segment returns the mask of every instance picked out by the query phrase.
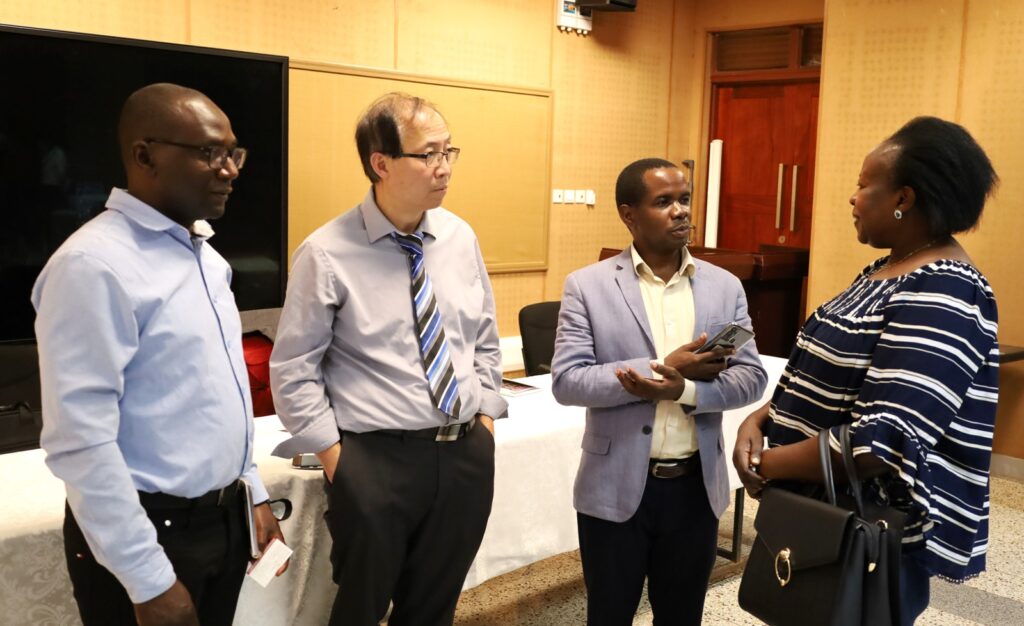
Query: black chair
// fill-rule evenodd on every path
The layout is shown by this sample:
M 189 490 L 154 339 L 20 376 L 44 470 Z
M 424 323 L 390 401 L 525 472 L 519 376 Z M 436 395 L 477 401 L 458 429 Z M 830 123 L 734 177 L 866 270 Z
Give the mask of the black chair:
M 519 324 L 522 342 L 522 348 L 525 372 L 529 376 L 550 373 L 554 348 L 555 336 L 560 307 L 560 301 L 533 303 L 522 308 L 519 313 Z

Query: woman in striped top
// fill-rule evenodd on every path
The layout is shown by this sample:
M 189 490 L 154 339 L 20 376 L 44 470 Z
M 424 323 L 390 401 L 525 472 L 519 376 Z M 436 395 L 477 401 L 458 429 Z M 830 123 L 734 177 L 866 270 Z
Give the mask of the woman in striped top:
M 911 121 L 866 156 L 851 203 L 858 241 L 891 252 L 866 268 L 846 290 L 817 309 L 803 327 L 772 400 L 745 420 L 739 431 L 733 460 L 749 492 L 756 496 L 766 481 L 822 482 L 815 438 L 820 429 L 831 429 L 833 454 L 838 462 L 838 426 L 850 422 L 852 446 L 861 476 L 880 476 L 889 496 L 905 503 L 908 514 L 901 568 L 902 623 L 911 624 L 928 605 L 930 575 L 961 582 L 983 571 L 988 543 L 989 471 L 998 386 L 997 308 L 992 289 L 952 234 L 973 229 L 997 177 L 985 153 L 961 126 L 924 116 Z M 769 448 L 761 450 L 762 435 L 767 435 Z

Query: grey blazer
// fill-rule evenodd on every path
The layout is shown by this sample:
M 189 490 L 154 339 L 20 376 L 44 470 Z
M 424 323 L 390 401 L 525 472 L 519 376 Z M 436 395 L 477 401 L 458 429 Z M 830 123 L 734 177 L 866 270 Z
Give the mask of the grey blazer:
M 560 403 L 587 407 L 586 427 L 582 443 L 583 452 L 574 487 L 574 507 L 581 513 L 615 522 L 627 521 L 638 509 L 647 477 L 655 404 L 632 395 L 621 386 L 614 373 L 616 368 L 632 367 L 645 376 L 651 376 L 649 361 L 657 357 L 636 274 L 628 248 L 618 255 L 574 272 L 566 278 L 558 325 L 552 367 L 554 396 Z M 696 381 L 697 403 L 695 418 L 705 487 L 712 510 L 719 518 L 729 504 L 726 458 L 723 448 L 722 411 L 758 401 L 766 386 L 767 376 L 752 340 L 729 359 L 729 367 L 710 382 Z M 696 259 L 696 271 L 691 282 L 695 306 L 695 338 L 706 331 L 710 338 L 730 322 L 751 328 L 745 294 L 739 280 L 727 271 Z

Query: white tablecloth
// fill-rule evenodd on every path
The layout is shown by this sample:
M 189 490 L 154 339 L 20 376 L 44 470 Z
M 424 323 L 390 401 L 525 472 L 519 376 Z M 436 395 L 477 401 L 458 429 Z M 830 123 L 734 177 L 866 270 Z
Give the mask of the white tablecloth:
M 578 548 L 572 487 L 578 462 L 584 421 L 584 409 L 558 405 L 550 394 L 550 376 L 522 379 L 542 389 L 510 399 L 510 418 L 496 422 L 496 476 L 493 509 L 481 547 L 466 579 L 466 588 L 539 560 Z M 0 456 L 0 622 L 15 624 L 79 624 L 63 556 L 61 527 L 63 518 L 64 488 L 44 465 L 42 451 L 36 450 Z M 329 574 L 329 537 L 322 519 L 325 503 L 320 472 L 291 468 L 290 461 L 269 456 L 274 446 L 286 437 L 275 416 L 256 419 L 255 457 L 272 498 L 289 497 L 296 508 L 292 518 L 282 525 L 287 541 L 296 551 L 288 572 L 264 590 L 247 579 L 243 587 L 235 623 L 242 625 L 318 625 L 324 623 L 336 590 Z M 758 403 L 725 413 L 725 450 L 732 450 L 737 425 Z M 786 361 L 762 356 L 770 381 L 762 402 L 769 397 Z M 730 465 L 730 484 L 734 489 L 740 485 Z

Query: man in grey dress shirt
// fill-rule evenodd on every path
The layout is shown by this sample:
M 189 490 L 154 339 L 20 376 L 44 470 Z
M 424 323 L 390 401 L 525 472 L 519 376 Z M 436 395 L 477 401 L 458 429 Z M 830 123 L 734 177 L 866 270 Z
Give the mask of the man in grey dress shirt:
M 313 232 L 295 252 L 285 302 L 270 365 L 275 407 L 293 437 L 274 452 L 282 456 L 316 451 L 325 469 L 334 581 L 339 585 L 330 624 L 373 625 L 389 616 L 390 625 L 451 624 L 463 581 L 484 533 L 491 506 L 494 465 L 493 418 L 505 416 L 507 405 L 500 395 L 500 357 L 493 296 L 475 234 L 466 222 L 441 207 L 459 151 L 453 147 L 446 121 L 432 104 L 404 94 L 387 94 L 372 104 L 357 124 L 356 139 L 362 165 L 373 186 L 359 205 Z

